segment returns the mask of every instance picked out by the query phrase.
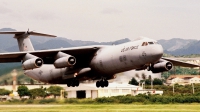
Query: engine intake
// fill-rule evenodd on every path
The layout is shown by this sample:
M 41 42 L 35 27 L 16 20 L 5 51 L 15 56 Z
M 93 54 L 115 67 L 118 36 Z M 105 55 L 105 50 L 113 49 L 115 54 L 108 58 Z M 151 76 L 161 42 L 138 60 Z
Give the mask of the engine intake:
M 22 67 L 23 65 L 24 70 L 27 70 L 41 67 L 43 64 L 43 60 L 40 58 L 31 58 L 33 59 L 29 59 L 23 62 Z
M 168 71 L 172 69 L 173 68 L 173 64 L 171 62 L 167 61 L 160 61 L 160 62 L 153 65 L 152 68 L 151 68 L 153 73 L 158 73 Z

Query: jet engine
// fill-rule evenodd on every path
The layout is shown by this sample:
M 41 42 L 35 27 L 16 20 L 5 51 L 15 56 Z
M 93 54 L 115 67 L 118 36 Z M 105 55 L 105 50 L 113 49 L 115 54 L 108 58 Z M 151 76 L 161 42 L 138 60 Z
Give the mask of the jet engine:
M 40 58 L 31 58 L 33 59 L 29 59 L 25 61 L 24 61 L 22 65 L 25 70 L 27 70 L 41 67 L 43 64 L 43 60 Z
M 160 60 L 159 62 L 155 64 L 151 67 L 151 71 L 154 73 L 158 73 L 168 71 L 172 69 L 173 68 L 173 64 L 171 62 L 163 60 Z
M 40 58 L 31 54 L 28 53 L 24 56 L 22 66 L 24 70 L 27 70 L 41 67 L 43 64 L 43 60 Z
M 75 65 L 76 61 L 76 58 L 70 55 L 60 52 L 56 55 L 56 59 L 58 59 L 54 62 L 54 66 L 57 68 L 71 67 Z

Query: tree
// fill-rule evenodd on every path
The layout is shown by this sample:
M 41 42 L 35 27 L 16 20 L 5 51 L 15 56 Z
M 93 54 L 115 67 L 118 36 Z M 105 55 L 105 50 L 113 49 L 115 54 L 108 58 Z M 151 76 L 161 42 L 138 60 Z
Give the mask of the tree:
M 40 88 L 34 88 L 36 89 L 31 89 L 30 92 L 31 97 L 34 99 L 37 97 L 43 97 L 43 99 L 46 95 L 46 93 L 44 89 Z
M 155 78 L 153 81 L 153 85 L 163 85 L 163 83 L 161 79 Z
M 59 86 L 50 86 L 47 90 L 49 94 L 54 95 L 54 99 L 56 96 L 60 96 L 60 92 L 63 88 Z
M 146 85 L 151 85 L 151 79 L 146 79 L 145 82 Z
M 145 80 L 146 80 L 146 76 L 143 72 L 142 74 L 142 79 Z
M 138 84 L 137 80 L 133 77 L 129 82 L 129 84 L 134 85 L 138 85 Z
M 140 79 L 139 73 L 138 75 L 136 72 L 135 77 L 138 79 Z
M 21 85 L 21 81 L 18 80 L 17 84 L 20 85 Z
M 30 84 L 33 85 L 34 85 L 34 80 L 32 79 L 30 79 Z
M 152 78 L 151 74 L 150 76 L 149 74 L 148 79 L 151 80 Z
M 4 80 L 4 85 L 8 85 L 8 84 L 7 80 Z
M 28 88 L 26 87 L 28 86 L 22 85 L 20 87 L 19 85 L 17 91 L 20 97 L 25 96 L 30 96 L 30 93 Z
M 0 89 L 0 95 L 8 95 L 12 92 L 11 91 L 4 89 Z

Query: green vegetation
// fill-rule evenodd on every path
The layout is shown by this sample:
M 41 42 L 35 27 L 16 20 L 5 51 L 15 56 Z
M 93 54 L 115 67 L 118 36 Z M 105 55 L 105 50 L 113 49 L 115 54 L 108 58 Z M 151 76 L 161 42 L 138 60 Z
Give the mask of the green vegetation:
M 19 85 L 17 91 L 20 97 L 25 96 L 30 96 L 30 93 L 27 87 L 28 86 L 22 85 L 20 87 Z
M 125 96 L 121 96 L 103 97 L 94 99 L 78 99 L 72 98 L 63 100 L 51 98 L 49 99 L 35 99 L 37 100 L 29 99 L 25 99 L 21 100 L 15 99 L 2 102 L 0 102 L 0 104 L 174 104 L 187 103 L 185 104 L 194 103 L 200 103 L 200 97 L 199 95 L 195 96 L 194 95 L 186 96 L 178 95 L 170 96 L 152 95 L 148 95 L 140 94 L 136 96 L 131 96 L 129 95 Z
M 176 67 L 176 68 L 167 72 L 163 72 L 162 74 L 162 78 L 163 76 L 166 80 L 170 75 L 199 75 L 199 69 L 188 68 L 180 67 Z
M 27 87 L 28 86 L 22 85 L 18 86 L 18 87 L 17 91 L 20 97 L 27 96 L 29 96 L 33 99 L 37 98 L 35 97 L 45 98 L 46 96 L 53 95 L 54 97 L 55 98 L 57 97 L 55 96 L 60 96 L 60 92 L 63 88 L 59 86 L 50 86 L 49 88 L 45 88 L 41 87 L 42 88 L 37 88 L 29 90 Z M 5 95 L 6 95 L 4 91 L 4 94 L 1 95 Z M 1 91 L 0 93 L 1 94 Z M 65 94 L 66 96 L 66 93 Z
M 129 84 L 136 85 L 138 85 L 139 84 L 135 78 L 133 77 L 129 82 Z
M 165 96 L 177 95 L 188 96 L 192 95 L 199 96 L 200 94 L 200 84 L 194 84 L 194 95 L 192 89 L 192 85 L 181 85 L 175 84 L 174 87 L 174 94 L 173 91 L 173 86 L 159 85 L 153 85 L 153 88 L 157 90 L 161 90 L 165 93 L 162 94 Z M 147 86 L 149 85 L 145 86 L 146 89 L 150 89 L 151 87 L 152 86 Z
M 36 97 L 40 97 L 44 98 L 46 95 L 46 93 L 44 89 L 40 88 L 34 88 L 36 89 L 31 89 L 30 92 L 31 98 L 35 99 Z
M 98 112 L 199 112 L 200 106 L 200 105 L 196 104 L 176 104 L 170 105 L 172 104 L 164 105 L 159 104 L 149 105 L 144 105 L 138 104 L 134 105 L 134 104 L 129 105 L 125 104 L 102 104 L 98 105 L 94 104 L 71 104 L 64 104 L 62 105 L 0 105 L 0 111 L 5 112 L 95 112 L 93 111 Z
M 48 94 L 54 95 L 54 99 L 56 96 L 60 96 L 60 92 L 63 88 L 59 86 L 50 86 L 47 90 Z
M 12 92 L 11 91 L 4 89 L 0 89 L 0 95 L 8 95 Z

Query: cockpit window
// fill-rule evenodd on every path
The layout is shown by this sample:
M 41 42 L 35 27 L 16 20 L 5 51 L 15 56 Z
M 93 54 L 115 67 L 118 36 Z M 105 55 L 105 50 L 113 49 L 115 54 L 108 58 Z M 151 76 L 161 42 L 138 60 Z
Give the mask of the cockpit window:
M 142 45 L 143 46 L 147 46 L 149 44 L 147 42 L 143 42 Z
M 144 42 L 143 41 L 142 46 L 152 45 L 155 44 L 159 44 L 156 42 Z
M 154 42 L 148 42 L 148 44 L 154 44 Z

